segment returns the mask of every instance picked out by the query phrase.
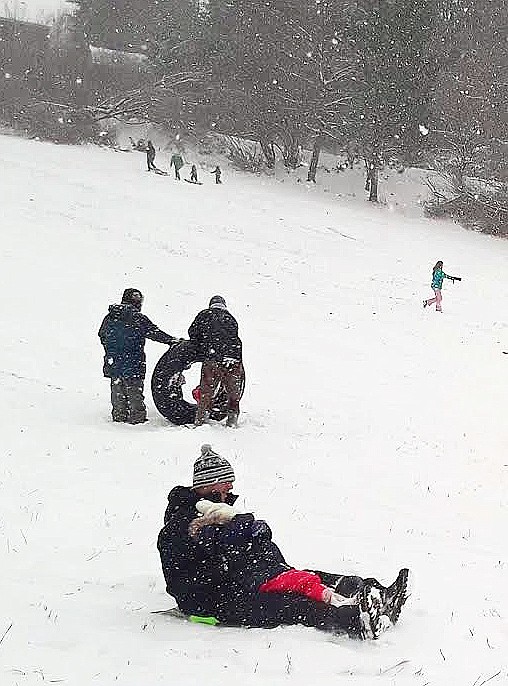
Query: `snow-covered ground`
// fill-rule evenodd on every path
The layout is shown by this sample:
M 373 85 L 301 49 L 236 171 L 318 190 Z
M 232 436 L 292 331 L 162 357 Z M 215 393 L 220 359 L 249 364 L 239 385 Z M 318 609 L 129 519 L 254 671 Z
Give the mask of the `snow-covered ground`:
M 225 170 L 222 187 L 203 171 L 204 186 L 196 187 L 144 172 L 144 155 L 47 144 L 4 136 L 0 138 L 2 249 L 0 409 L 2 420 L 0 479 L 0 684 L 7 686 L 52 683 L 86 686 L 240 683 L 244 686 L 294 684 L 465 686 L 508 683 L 508 435 L 506 426 L 508 351 L 508 243 L 367 203 L 360 196 L 353 198 L 279 178 L 248 177 Z M 190 482 L 192 465 L 205 441 L 233 462 L 242 504 L 270 522 L 277 542 L 293 565 L 371 575 L 390 582 L 403 565 L 413 570 L 413 591 L 397 627 L 374 642 L 358 642 L 299 627 L 257 630 L 204 627 L 152 613 L 173 604 L 165 592 L 156 545 L 168 491 L 174 484 Z M 169 333 L 183 336 L 195 313 L 221 292 L 241 325 L 248 382 L 239 429 L 230 431 L 219 424 L 193 429 L 168 425 L 148 399 L 150 423 L 138 427 L 111 424 L 107 381 L 101 377 L 102 352 L 96 333 L 103 315 L 127 285 L 145 292 L 144 312 Z M 462 283 L 445 282 L 443 315 L 420 306 L 429 295 L 429 271 L 438 258 L 444 260 L 446 272 L 463 276 Z M 166 348 L 148 341 L 149 372 Z M 396 181 L 418 196 L 407 175 Z

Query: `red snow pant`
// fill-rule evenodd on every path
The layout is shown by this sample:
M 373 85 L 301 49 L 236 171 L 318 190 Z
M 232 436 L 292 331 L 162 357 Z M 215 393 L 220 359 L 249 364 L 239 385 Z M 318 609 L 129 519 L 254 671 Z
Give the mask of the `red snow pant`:
M 298 594 L 317 601 L 324 601 L 324 595 L 330 591 L 322 582 L 320 577 L 316 574 L 312 572 L 294 569 L 283 572 L 270 580 L 265 582 L 259 587 L 259 591 L 263 592 L 280 593 L 288 592 Z

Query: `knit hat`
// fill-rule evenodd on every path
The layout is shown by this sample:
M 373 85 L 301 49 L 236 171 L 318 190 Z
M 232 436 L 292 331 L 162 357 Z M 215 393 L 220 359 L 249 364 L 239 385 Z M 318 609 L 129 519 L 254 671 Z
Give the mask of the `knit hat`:
M 225 299 L 221 296 L 219 295 L 215 295 L 210 299 L 209 304 L 209 308 L 215 308 L 226 309 L 226 303 Z
M 235 480 L 234 472 L 230 463 L 224 458 L 214 452 L 209 444 L 204 444 L 201 448 L 201 454 L 194 464 L 192 489 L 219 483 L 232 482 Z

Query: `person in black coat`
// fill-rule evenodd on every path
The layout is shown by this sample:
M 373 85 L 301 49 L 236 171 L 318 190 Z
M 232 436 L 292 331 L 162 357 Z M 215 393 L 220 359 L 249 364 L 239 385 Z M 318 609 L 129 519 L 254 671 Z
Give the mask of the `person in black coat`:
M 112 304 L 100 327 L 98 334 L 105 351 L 103 371 L 105 377 L 110 378 L 111 386 L 112 417 L 114 422 L 126 422 L 132 424 L 146 422 L 146 407 L 144 401 L 143 388 L 146 371 L 146 358 L 144 350 L 146 338 L 168 345 L 173 345 L 179 340 L 161 330 L 147 317 L 141 313 L 143 298 L 142 294 L 138 289 L 128 288 L 123 293 L 121 305 Z
M 254 521 L 252 514 L 235 514 L 228 525 L 212 525 L 203 527 L 204 537 L 193 537 L 191 525 L 199 514 L 199 503 L 204 498 L 209 501 L 233 506 L 238 497 L 231 493 L 234 473 L 230 463 L 212 450 L 210 445 L 202 445 L 200 457 L 195 461 L 192 487 L 177 486 L 170 492 L 162 529 L 159 534 L 157 543 L 168 594 L 174 597 L 181 611 L 188 615 L 214 616 L 220 623 L 236 626 L 246 626 L 270 628 L 281 625 L 300 624 L 361 638 L 377 637 L 383 628 L 382 616 L 387 616 L 392 623 L 396 622 L 406 598 L 407 570 L 401 570 L 396 581 L 387 588 L 374 579 L 320 572 L 313 572 L 334 592 L 345 597 L 359 596 L 359 601 L 351 605 L 335 606 L 293 593 L 259 591 L 259 576 L 249 563 L 248 541 L 255 534 Z M 267 568 L 279 570 L 290 569 L 278 547 L 272 542 L 270 533 L 262 545 L 267 555 Z
M 147 155 L 147 163 L 148 171 L 157 169 L 154 163 L 156 153 L 155 149 L 151 140 L 148 140 L 146 151 Z
M 238 324 L 236 320 L 227 309 L 225 299 L 217 294 L 210 299 L 208 308 L 200 312 L 195 318 L 188 330 L 189 338 L 196 347 L 203 359 L 200 383 L 200 397 L 196 414 L 195 425 L 201 425 L 209 418 L 214 392 L 221 382 L 226 390 L 228 402 L 227 426 L 233 427 L 237 425 L 240 409 L 239 404 L 243 388 L 244 372 L 242 357 L 242 342 L 238 335 Z

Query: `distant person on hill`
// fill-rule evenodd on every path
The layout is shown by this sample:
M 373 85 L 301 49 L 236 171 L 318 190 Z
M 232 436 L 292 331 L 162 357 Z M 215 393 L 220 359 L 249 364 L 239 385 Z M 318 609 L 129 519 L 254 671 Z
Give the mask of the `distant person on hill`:
M 197 169 L 195 164 L 193 164 L 191 168 L 190 177 L 190 181 L 194 183 L 198 183 L 198 178 Z
M 202 365 L 200 383 L 200 391 L 195 421 L 196 427 L 207 421 L 210 415 L 214 393 L 221 381 L 228 397 L 227 412 L 227 426 L 236 427 L 240 411 L 239 405 L 241 396 L 244 377 L 244 372 L 242 360 L 242 342 L 238 335 L 238 324 L 236 320 L 227 309 L 223 296 L 217 295 L 210 299 L 208 308 L 198 313 L 188 330 L 190 341 L 195 344 L 200 356 L 203 360 Z
M 154 163 L 156 153 L 155 149 L 151 140 L 148 140 L 146 149 L 147 157 L 147 163 L 148 171 L 157 169 Z
M 215 169 L 210 173 L 215 175 L 215 182 L 216 184 L 220 184 L 222 183 L 221 178 L 221 173 L 222 175 L 221 169 L 219 165 L 216 165 Z
M 170 163 L 170 168 L 174 166 L 175 174 L 175 180 L 181 180 L 180 174 L 180 170 L 184 165 L 182 157 L 179 153 L 174 153 L 171 158 Z
M 444 279 L 450 279 L 453 283 L 456 281 L 461 281 L 461 277 L 447 275 L 443 270 L 443 261 L 438 261 L 433 268 L 431 287 L 434 291 L 435 297 L 430 299 L 425 299 L 423 302 L 423 307 L 425 308 L 435 303 L 436 305 L 436 311 L 442 312 L 442 298 L 441 291 Z
M 133 424 L 143 423 L 147 420 L 143 392 L 143 388 L 146 369 L 146 360 L 144 349 L 146 338 L 168 345 L 173 345 L 179 340 L 161 330 L 141 312 L 143 297 L 138 289 L 128 288 L 124 290 L 121 304 L 110 305 L 109 310 L 102 323 L 98 334 L 105 351 L 103 372 L 105 377 L 111 380 L 112 421 Z

